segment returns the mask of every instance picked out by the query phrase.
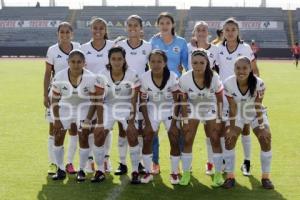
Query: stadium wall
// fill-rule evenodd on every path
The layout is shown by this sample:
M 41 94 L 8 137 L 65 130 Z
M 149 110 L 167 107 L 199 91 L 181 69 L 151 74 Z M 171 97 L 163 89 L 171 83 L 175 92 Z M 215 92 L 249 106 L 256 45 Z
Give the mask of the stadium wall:
M 41 57 L 45 57 L 48 47 L 10 47 L 0 46 L 0 56 L 3 57 L 19 57 L 24 56 Z M 269 59 L 267 58 L 276 59 L 288 59 L 292 57 L 292 54 L 289 48 L 261 48 L 259 52 L 258 53 L 258 57 L 260 58 L 264 58 Z

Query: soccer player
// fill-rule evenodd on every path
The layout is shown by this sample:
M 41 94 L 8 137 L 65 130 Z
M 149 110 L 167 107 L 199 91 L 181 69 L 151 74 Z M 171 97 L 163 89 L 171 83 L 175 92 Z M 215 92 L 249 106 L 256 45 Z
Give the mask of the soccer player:
M 223 83 L 229 76 L 234 75 L 234 63 L 237 57 L 244 56 L 248 57 L 251 62 L 251 66 L 253 70 L 253 73 L 259 76 L 259 72 L 254 55 L 249 45 L 244 42 L 240 39 L 239 26 L 237 21 L 232 18 L 228 18 L 223 25 L 224 39 L 223 43 L 218 46 L 219 51 L 217 61 L 219 68 L 219 74 L 220 78 Z M 244 151 L 244 161 L 241 168 L 243 175 L 248 176 L 252 173 L 250 173 L 251 146 L 250 127 L 246 123 L 242 130 L 242 143 Z M 226 117 L 228 116 L 228 103 L 226 98 L 223 98 L 224 104 L 224 108 L 222 120 L 226 121 Z M 225 134 L 225 121 L 222 124 L 222 133 Z M 224 139 L 225 138 L 221 137 L 222 143 L 224 146 Z
M 188 44 L 189 56 L 189 63 L 188 67 L 191 71 L 192 67 L 191 59 L 192 57 L 192 52 L 197 49 L 201 48 L 205 49 L 208 54 L 208 58 L 210 62 L 210 67 L 216 71 L 218 71 L 218 67 L 216 61 L 218 54 L 218 48 L 214 44 L 210 44 L 208 41 L 208 36 L 209 34 L 208 29 L 208 25 L 205 21 L 200 21 L 195 24 L 193 31 L 193 37 L 191 41 L 192 42 Z M 206 174 L 208 175 L 212 175 L 213 173 L 213 154 L 209 136 L 207 134 L 206 136 L 206 144 L 208 159 L 205 167 L 206 169 Z M 207 131 L 204 132 L 207 133 Z
M 140 152 L 138 142 L 138 134 L 135 126 L 136 102 L 140 85 L 139 78 L 135 71 L 129 69 L 126 60 L 126 51 L 121 47 L 114 47 L 109 50 L 108 58 L 109 56 L 109 63 L 106 70 L 105 68 L 97 77 L 96 88 L 97 104 L 96 108 L 97 112 L 97 123 L 94 132 L 95 142 L 93 150 L 96 164 L 99 167 L 91 181 L 94 182 L 102 182 L 105 178 L 103 165 L 105 156 L 104 145 L 106 136 L 113 128 L 114 122 L 121 122 L 126 134 L 130 148 L 130 154 L 132 166 L 132 175 L 131 184 L 139 184 L 140 182 L 138 170 L 139 160 L 140 162 L 139 156 Z M 91 119 L 91 115 L 90 115 L 86 118 Z
M 80 49 L 84 52 L 86 59 L 86 68 L 90 71 L 96 74 L 104 69 L 108 63 L 108 52 L 114 45 L 113 41 L 108 40 L 108 36 L 107 23 L 104 19 L 100 18 L 93 18 L 90 23 L 90 28 L 92 35 L 92 39 L 88 42 L 82 45 Z M 112 131 L 106 136 L 105 147 L 105 163 L 104 161 L 105 168 L 105 172 L 109 172 L 112 170 L 110 161 L 109 156 L 111 147 L 112 137 Z M 89 157 L 89 162 L 88 162 L 85 170 L 90 173 L 93 173 L 94 165 L 92 154 L 92 150 Z M 92 132 L 89 136 L 89 142 L 91 147 L 94 143 L 93 139 L 94 137 Z
M 181 155 L 181 159 L 183 167 L 183 175 L 180 181 L 179 185 L 188 185 L 190 181 L 190 171 L 192 160 L 192 149 L 194 140 L 198 127 L 200 121 L 204 123 L 206 136 L 210 140 L 209 144 L 211 144 L 213 150 L 212 163 L 214 163 L 216 170 L 213 181 L 213 186 L 217 187 L 222 185 L 224 181 L 222 175 L 222 166 L 223 162 L 222 151 L 220 140 L 220 136 L 217 127 L 221 123 L 223 95 L 223 86 L 216 72 L 212 71 L 208 57 L 209 53 L 203 49 L 197 49 L 192 52 L 191 61 L 193 69 L 189 71 L 179 78 L 179 83 L 180 89 L 183 94 L 182 103 L 182 117 L 184 118 L 183 129 L 185 138 L 183 151 Z
M 149 63 L 151 70 L 143 74 L 141 80 L 141 108 L 145 122 L 143 150 L 143 159 L 145 167 L 147 173 L 142 177 L 141 182 L 144 183 L 148 183 L 153 180 L 153 176 L 151 173 L 152 145 L 154 134 L 158 133 L 160 122 L 163 122 L 168 133 L 169 140 L 171 149 L 170 150 L 171 171 L 170 178 L 171 184 L 179 184 L 178 168 L 180 159 L 179 138 L 179 130 L 177 126 L 178 106 L 178 94 L 179 92 L 177 76 L 175 73 L 170 71 L 167 65 L 168 61 L 166 53 L 164 51 L 155 49 L 151 53 L 149 57 Z
M 54 152 L 56 163 L 58 167 L 56 174 L 52 176 L 52 180 L 63 180 L 66 176 L 63 159 L 64 157 L 64 149 L 63 145 L 65 136 L 67 129 L 70 129 L 72 123 L 75 123 L 78 131 L 80 148 L 79 152 L 80 154 L 80 164 L 77 176 L 78 181 L 85 181 L 85 174 L 83 170 L 88 159 L 89 150 L 88 139 L 88 129 L 82 130 L 81 123 L 86 118 L 90 105 L 90 93 L 94 93 L 95 78 L 93 74 L 84 68 L 85 62 L 84 53 L 77 49 L 70 51 L 68 60 L 69 68 L 62 70 L 56 74 L 53 81 L 51 90 L 52 94 L 52 99 L 51 106 L 54 117 L 53 134 L 54 132 Z
M 217 36 L 211 43 L 215 45 L 219 45 L 221 42 L 222 44 L 222 42 L 224 38 L 223 34 L 223 30 L 221 29 L 217 29 L 216 33 L 217 35 Z
M 250 125 L 260 144 L 261 150 L 260 156 L 261 162 L 262 178 L 261 180 L 263 188 L 268 189 L 275 189 L 269 177 L 272 156 L 271 147 L 271 134 L 266 111 L 262 104 L 265 90 L 265 86 L 263 80 L 255 76 L 251 64 L 251 60 L 245 56 L 236 58 L 234 70 L 235 75 L 228 77 L 224 84 L 225 92 L 229 105 L 229 126 L 226 133 L 226 146 L 224 154 L 225 160 L 225 170 L 227 173 L 227 178 L 224 183 L 223 187 L 227 189 L 231 188 L 235 186 L 235 178 L 234 174 L 235 164 L 235 147 L 237 139 L 245 124 L 250 124 Z
M 164 51 L 168 57 L 168 61 L 167 65 L 170 71 L 176 73 L 178 77 L 180 77 L 184 67 L 187 72 L 188 70 L 188 52 L 187 43 L 184 38 L 180 37 L 175 34 L 175 21 L 172 15 L 169 13 L 162 12 L 158 17 L 156 22 L 159 29 L 159 33 L 152 37 L 150 41 L 153 49 L 159 49 Z M 159 160 L 159 139 L 155 134 L 153 144 L 153 173 L 157 175 L 160 171 Z M 181 138 L 182 142 L 183 140 L 182 136 Z
M 259 48 L 255 41 L 256 40 L 251 40 L 251 45 L 250 46 L 253 52 L 255 59 L 257 59 L 257 54 L 259 50 Z
M 136 72 L 140 78 L 143 73 L 148 70 L 148 57 L 152 49 L 151 43 L 147 42 L 141 38 L 143 31 L 143 21 L 141 17 L 137 15 L 132 15 L 127 18 L 126 23 L 126 27 L 128 38 L 120 41 L 117 44 L 125 49 L 126 53 L 126 60 L 128 67 Z M 127 169 L 126 162 L 127 146 L 128 148 L 127 140 L 124 135 L 124 131 L 120 130 L 119 133 L 120 133 L 118 141 L 119 146 L 120 164 L 116 174 L 119 175 L 126 173 Z M 141 112 L 137 109 L 136 123 L 138 123 L 139 137 L 138 137 L 140 149 L 142 151 L 143 140 L 142 135 L 142 126 L 143 120 Z M 144 173 L 145 171 L 142 163 L 139 163 L 139 173 Z M 142 161 L 142 156 L 140 151 L 140 158 Z M 118 126 L 122 129 L 124 128 Z
M 300 55 L 300 47 L 298 43 L 299 42 L 295 42 L 295 46 L 294 44 L 293 47 L 291 49 L 292 52 L 295 60 L 296 69 L 298 66 L 298 62 Z
M 57 33 L 58 37 L 58 42 L 48 48 L 46 59 L 46 67 L 44 77 L 44 105 L 46 108 L 46 117 L 49 123 L 48 153 L 50 162 L 48 173 L 49 175 L 53 175 L 57 171 L 57 167 L 54 155 L 53 148 L 54 144 L 53 125 L 53 117 L 51 114 L 49 107 L 51 103 L 50 99 L 51 99 L 49 92 L 51 83 L 53 78 L 55 74 L 64 69 L 68 68 L 68 56 L 70 52 L 74 49 L 80 48 L 80 44 L 75 42 L 71 42 L 73 35 L 73 29 L 71 25 L 67 22 L 63 22 L 59 24 Z M 70 141 L 69 145 L 66 169 L 68 173 L 72 174 L 76 173 L 75 168 L 74 170 L 73 162 L 76 151 L 78 139 L 77 132 L 75 124 L 72 124 L 69 130 L 70 137 Z

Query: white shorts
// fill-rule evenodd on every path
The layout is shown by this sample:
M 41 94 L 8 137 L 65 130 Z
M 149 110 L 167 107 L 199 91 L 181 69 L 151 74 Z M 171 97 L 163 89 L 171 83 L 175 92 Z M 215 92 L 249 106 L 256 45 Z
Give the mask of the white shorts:
M 205 123 L 206 121 L 213 120 L 217 118 L 217 112 L 214 110 L 211 109 L 206 112 L 195 112 L 189 113 L 188 118 L 191 119 L 196 119 L 201 121 L 199 122 Z
M 130 117 L 130 109 L 123 109 L 121 110 L 113 109 L 112 106 L 104 104 L 104 110 L 103 117 L 104 129 L 111 130 L 113 130 L 113 126 L 115 122 L 120 122 L 125 130 L 127 129 L 129 117 Z
M 169 130 L 171 125 L 172 119 L 172 114 L 171 112 L 165 113 L 161 116 L 158 116 L 157 113 L 153 112 L 153 111 L 148 109 L 148 115 L 153 131 L 156 132 L 159 130 L 160 123 L 162 122 L 164 125 L 167 131 Z M 178 128 L 178 125 L 179 121 L 178 120 L 176 124 Z

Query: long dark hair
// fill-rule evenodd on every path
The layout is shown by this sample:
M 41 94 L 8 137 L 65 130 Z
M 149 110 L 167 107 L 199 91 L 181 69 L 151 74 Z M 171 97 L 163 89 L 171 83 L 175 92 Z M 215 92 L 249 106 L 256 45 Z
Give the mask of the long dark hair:
M 257 79 L 253 72 L 252 68 L 251 71 L 248 77 L 248 86 L 250 93 L 251 97 L 253 97 L 255 92 L 257 83 Z M 250 59 L 249 59 L 245 56 L 241 56 L 236 59 L 235 64 L 236 65 L 238 61 L 242 61 L 246 62 L 249 66 L 251 69 L 251 63 Z
M 120 46 L 116 46 L 114 47 L 113 47 L 109 50 L 108 55 L 109 62 L 106 66 L 107 69 L 110 70 L 111 70 L 111 66 L 112 68 L 110 61 L 110 59 L 113 53 L 117 53 L 119 52 L 121 53 L 123 58 L 124 58 L 124 62 L 123 67 L 122 66 L 124 73 L 127 70 L 128 66 L 126 60 L 126 52 L 124 48 Z
M 139 24 L 141 26 L 139 27 L 143 27 L 143 19 L 138 15 L 131 15 L 127 18 L 126 23 L 126 25 L 128 21 L 132 19 L 136 20 Z
M 150 63 L 151 56 L 152 57 L 154 55 L 160 55 L 163 59 L 166 64 L 164 68 L 163 75 L 163 80 L 161 85 L 164 86 L 167 82 L 170 76 L 170 71 L 167 65 L 168 60 L 167 56 L 165 52 L 159 49 L 154 49 L 154 51 L 153 49 L 149 55 L 149 59 L 148 59 Z
M 234 24 L 237 28 L 239 32 L 239 25 L 237 21 L 232 17 L 230 18 L 229 18 L 226 20 L 225 21 L 223 25 L 223 34 L 224 32 L 224 27 L 228 24 Z M 237 42 L 240 43 L 243 41 L 241 40 L 239 34 L 237 37 Z M 225 46 L 227 40 L 224 36 L 222 44 Z
M 170 13 L 166 12 L 161 12 L 163 13 L 160 13 L 158 17 L 156 22 L 157 24 L 158 25 L 161 19 L 165 17 L 166 18 L 170 19 L 173 25 L 176 23 L 175 22 L 174 18 Z M 171 32 L 172 35 L 175 35 L 175 27 L 173 26 Z
M 103 23 L 105 26 L 105 31 L 104 40 L 107 40 L 108 39 L 108 35 L 107 24 L 106 20 L 102 19 L 104 18 L 97 17 L 93 16 L 95 17 L 92 17 L 90 22 L 89 24 L 91 28 L 92 28 L 95 23 Z
M 85 63 L 85 57 L 84 53 L 80 50 L 79 49 L 75 49 L 73 50 L 69 53 L 68 60 L 70 60 L 73 56 L 78 55 Z
M 204 74 L 204 85 L 206 88 L 210 88 L 211 82 L 212 82 L 213 72 L 210 66 L 209 57 L 208 59 L 207 51 L 203 49 L 197 49 L 193 51 L 191 57 L 200 56 L 204 57 L 206 59 L 207 63 L 206 68 Z
M 65 26 L 72 32 L 73 32 L 73 30 L 72 25 L 68 22 L 62 22 L 58 25 L 57 32 L 59 32 L 61 28 Z

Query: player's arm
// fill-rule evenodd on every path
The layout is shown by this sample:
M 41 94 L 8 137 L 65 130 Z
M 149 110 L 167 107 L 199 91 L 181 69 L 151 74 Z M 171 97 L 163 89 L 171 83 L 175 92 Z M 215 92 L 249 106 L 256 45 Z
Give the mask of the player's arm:
M 258 120 L 259 126 L 259 128 L 264 128 L 263 116 L 263 112 L 262 112 L 264 108 L 262 104 L 263 99 L 264 95 L 265 88 L 260 88 L 262 89 L 257 91 L 257 95 L 255 100 L 255 104 L 256 116 Z
M 171 126 L 176 126 L 176 123 L 179 115 L 180 107 L 179 103 L 181 98 L 180 95 L 180 91 L 178 90 L 173 92 L 172 92 L 174 104 L 174 109 L 173 109 L 174 111 L 172 115 L 173 115 L 172 118 Z
M 50 104 L 48 95 L 49 87 L 52 75 L 52 73 L 53 65 L 50 64 L 46 62 L 46 66 L 44 76 L 44 106 L 48 108 L 50 105 L 48 104 Z
M 251 67 L 253 71 L 254 74 L 259 77 L 260 75 L 256 60 L 255 58 L 252 62 L 251 60 Z
M 140 86 L 136 87 L 132 89 L 133 91 L 133 93 L 131 99 L 131 105 L 130 118 L 128 122 L 129 125 L 134 125 L 136 113 L 137 104 L 137 100 L 140 88 Z
M 219 121 L 219 123 L 222 119 L 223 103 L 223 88 L 222 90 L 216 93 L 215 92 L 217 103 L 217 121 Z
M 229 104 L 229 116 L 230 124 L 230 128 L 234 128 L 235 127 L 235 123 L 237 111 L 237 105 L 233 98 L 234 97 L 226 96 Z
M 140 107 L 143 117 L 145 121 L 146 126 L 150 126 L 149 125 L 151 126 L 151 124 L 148 114 L 147 101 L 148 97 L 146 93 L 141 92 L 139 93 L 140 95 Z
M 103 126 L 103 100 L 104 92 L 104 88 L 100 87 L 96 87 L 96 91 L 95 93 L 96 97 L 94 101 L 95 103 L 94 105 L 96 110 L 97 116 L 97 125 Z M 91 108 L 91 114 L 93 108 Z

